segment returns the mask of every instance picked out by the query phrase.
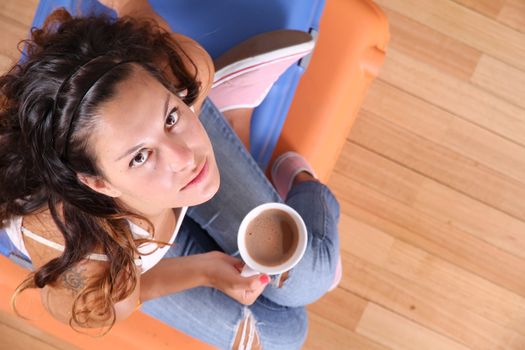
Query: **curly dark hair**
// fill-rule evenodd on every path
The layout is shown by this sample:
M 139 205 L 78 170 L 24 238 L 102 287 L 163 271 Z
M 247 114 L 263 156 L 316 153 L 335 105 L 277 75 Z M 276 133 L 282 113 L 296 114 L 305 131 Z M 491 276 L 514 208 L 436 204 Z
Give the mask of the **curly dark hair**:
M 81 290 L 74 300 L 69 325 L 89 328 L 90 320 L 105 320 L 109 331 L 116 321 L 114 304 L 130 296 L 137 283 L 134 267 L 134 254 L 139 254 L 137 246 L 146 242 L 168 243 L 144 239 L 134 239 L 126 218 L 141 217 L 120 207 L 113 198 L 96 192 L 78 180 L 77 173 L 98 176 L 103 175 L 97 167 L 96 158 L 86 143 L 96 121 L 97 108 L 115 95 L 116 85 L 130 76 L 137 65 L 143 68 L 174 93 L 187 90 L 183 101 L 190 106 L 198 97 L 200 84 L 197 80 L 197 67 L 170 34 L 151 21 L 127 17 L 116 19 L 102 16 L 73 17 L 64 9 L 57 9 L 49 16 L 41 29 L 32 28 L 30 39 L 23 41 L 23 59 L 0 78 L 0 219 L 2 224 L 16 216 L 24 216 L 48 208 L 56 225 L 64 236 L 65 250 L 61 256 L 51 260 L 28 276 L 18 287 L 12 299 L 12 307 L 16 310 L 16 296 L 27 288 L 43 288 L 54 283 L 64 272 L 79 263 L 90 253 L 98 249 L 108 256 L 107 270 L 98 279 Z M 194 73 L 184 64 L 183 55 L 193 66 Z M 115 281 L 130 281 L 126 286 Z M 177 79 L 168 79 L 169 74 Z

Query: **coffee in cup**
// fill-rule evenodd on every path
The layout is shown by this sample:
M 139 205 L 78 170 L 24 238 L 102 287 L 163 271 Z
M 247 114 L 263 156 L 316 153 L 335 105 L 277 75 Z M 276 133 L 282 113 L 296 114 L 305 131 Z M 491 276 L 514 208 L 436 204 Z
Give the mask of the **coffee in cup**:
M 246 249 L 255 262 L 267 266 L 277 266 L 287 261 L 293 254 L 297 248 L 299 236 L 298 229 L 292 217 L 287 213 L 281 210 L 275 209 L 270 209 L 262 212 L 251 221 L 246 228 L 245 241 Z
M 281 203 L 267 203 L 253 209 L 244 219 L 239 229 L 238 240 L 239 251 L 246 265 L 242 273 L 243 277 L 260 273 L 278 274 L 289 270 L 298 263 L 304 254 L 307 243 L 307 234 L 304 222 L 300 216 L 293 208 Z

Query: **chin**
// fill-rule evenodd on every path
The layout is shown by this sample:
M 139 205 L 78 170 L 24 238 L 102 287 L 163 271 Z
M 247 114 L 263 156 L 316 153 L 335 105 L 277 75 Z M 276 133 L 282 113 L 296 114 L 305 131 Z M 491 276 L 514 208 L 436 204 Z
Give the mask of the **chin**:
M 208 201 L 213 198 L 218 191 L 220 186 L 220 177 L 217 177 L 217 179 L 212 186 L 211 183 L 209 189 L 200 199 L 200 202 L 197 204 L 201 204 Z
M 195 196 L 193 196 L 192 200 L 185 204 L 185 206 L 193 206 L 205 203 L 206 202 L 213 198 L 218 191 L 220 186 L 220 178 L 218 175 L 213 183 L 208 184 L 203 190 L 198 192 Z

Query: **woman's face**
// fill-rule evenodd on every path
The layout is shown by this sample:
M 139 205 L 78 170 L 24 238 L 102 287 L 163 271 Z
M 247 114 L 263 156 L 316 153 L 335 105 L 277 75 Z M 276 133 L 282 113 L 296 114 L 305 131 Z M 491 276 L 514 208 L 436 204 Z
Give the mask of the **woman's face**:
M 210 140 L 196 114 L 179 97 L 168 90 L 157 80 L 142 68 L 134 68 L 131 77 L 117 86 L 115 98 L 100 107 L 100 120 L 90 140 L 90 144 L 95 153 L 98 165 L 103 173 L 105 190 L 128 208 L 145 215 L 158 213 L 168 208 L 196 205 L 207 201 L 217 192 L 220 182 L 219 174 Z

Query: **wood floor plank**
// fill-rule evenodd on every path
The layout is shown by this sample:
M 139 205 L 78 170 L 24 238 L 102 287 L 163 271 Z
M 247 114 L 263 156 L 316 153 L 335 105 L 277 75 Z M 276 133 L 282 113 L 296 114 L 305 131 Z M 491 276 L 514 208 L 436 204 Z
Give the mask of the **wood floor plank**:
M 393 10 L 385 9 L 385 13 L 389 19 L 390 25 L 391 38 L 388 49 L 393 48 L 410 56 L 420 61 L 426 63 L 438 69 L 444 74 L 448 74 L 466 81 L 470 79 L 476 67 L 478 61 L 481 55 L 480 51 L 428 27 Z
M 29 27 L 32 22 L 36 8 L 40 0 L 5 0 L 0 3 L 0 12 L 4 16 L 12 19 L 18 22 L 21 26 L 25 28 L 25 33 L 27 33 Z M 22 39 L 24 36 L 18 38 Z
M 425 213 L 435 218 L 451 229 L 456 228 L 473 236 L 517 257 L 525 258 L 525 222 L 508 215 L 499 210 L 482 203 L 432 179 L 426 177 L 393 161 L 352 143 L 346 143 L 344 157 L 351 156 L 353 161 L 346 167 L 345 175 L 350 179 L 355 179 L 407 205 L 421 213 Z M 416 184 L 408 184 L 408 179 L 416 179 Z
M 0 54 L 2 58 L 0 69 L 4 72 L 19 60 L 20 55 L 17 49 L 17 45 L 24 37 L 27 32 L 27 28 L 9 17 L 5 17 L 0 11 L 0 44 Z
M 16 61 L 14 58 L 0 53 L 0 70 L 4 72 L 8 70 L 15 62 Z
M 436 255 L 416 247 L 410 243 L 393 237 L 389 234 L 351 217 L 349 219 L 353 228 L 352 234 L 353 244 L 345 251 L 387 271 L 412 281 L 418 285 L 432 290 L 451 300 L 478 315 L 516 332 L 525 337 L 525 330 L 522 324 L 522 318 L 525 313 L 525 298 L 509 291 L 504 288 L 458 266 L 454 263 L 447 261 Z M 390 240 L 394 243 L 390 246 L 380 245 L 370 245 L 367 241 L 384 241 Z M 386 258 L 379 261 L 374 258 L 377 254 Z M 353 212 L 350 213 L 343 216 L 351 216 Z
M 505 100 L 509 101 L 519 106 L 525 111 L 525 70 L 520 70 L 506 64 L 488 55 L 482 55 L 471 79 L 474 84 Z
M 384 81 L 426 101 L 490 131 L 515 142 L 525 147 L 525 114 L 523 109 L 496 96 L 487 91 L 462 80 L 442 73 L 432 67 L 394 49 L 390 49 L 381 77 Z
M 366 307 L 368 301 L 341 288 L 336 288 L 334 291 L 330 292 L 318 301 L 308 306 L 308 311 L 314 313 L 323 318 L 348 330 L 355 330 L 356 326 L 359 322 Z
M 351 291 L 390 311 L 400 317 L 411 321 L 411 323 L 404 322 L 406 330 L 397 330 L 401 333 L 419 333 L 419 329 L 425 328 L 468 348 L 479 350 L 520 350 L 525 338 L 516 333 L 474 313 L 433 290 L 420 286 L 413 280 L 404 278 L 372 264 L 363 259 L 344 252 L 343 259 L 348 267 L 344 272 L 344 280 L 342 287 Z M 372 332 L 382 335 L 389 326 L 388 323 L 374 326 L 370 326 Z M 359 324 L 357 332 L 363 334 L 384 345 L 391 347 L 392 343 L 386 343 L 377 338 L 371 337 L 370 333 L 362 333 Z M 431 347 L 420 346 L 416 349 L 426 349 Z M 448 347 L 441 347 L 441 349 L 448 349 Z M 405 349 L 401 346 L 397 348 Z
M 460 344 L 446 337 L 436 333 L 431 330 L 377 305 L 373 303 L 369 303 L 361 320 L 357 329 L 357 333 L 364 335 L 373 340 L 391 349 L 408 350 L 418 350 L 422 349 L 431 350 L 439 350 L 443 349 L 456 350 L 469 350 L 466 346 Z
M 20 55 L 17 48 L 18 43 L 22 40 L 28 37 L 30 24 L 34 16 L 38 0 L 21 0 L 17 1 L 9 0 L 0 1 L 0 72 L 4 72 L 17 62 Z
M 495 169 L 513 179 L 525 183 L 525 147 L 512 142 L 507 139 L 476 125 L 424 100 L 406 92 L 381 80 L 376 80 L 364 101 L 362 110 L 371 112 L 380 116 L 415 135 L 422 137 L 443 146 L 490 168 Z
M 506 0 L 504 6 L 498 16 L 498 21 L 507 25 L 525 34 L 525 1 L 521 0 Z
M 351 212 L 351 216 L 368 225 L 386 232 L 393 237 L 433 254 L 479 276 L 521 296 L 525 297 L 525 265 L 522 259 L 505 252 L 482 240 L 450 224 L 447 220 L 443 222 L 429 214 L 418 211 L 407 204 L 392 191 L 386 191 L 382 188 L 378 189 L 374 186 L 354 180 L 348 176 L 348 172 L 341 168 L 347 168 L 350 164 L 345 164 L 338 168 L 332 177 L 329 184 L 338 195 L 339 200 L 344 204 L 343 209 Z M 361 167 L 361 162 L 356 161 L 356 157 L 352 157 L 352 166 Z M 350 228 L 352 223 L 347 222 Z M 392 189 L 398 189 L 392 185 Z
M 352 141 L 399 164 L 403 165 L 422 175 L 434 180 L 485 204 L 525 222 L 525 203 L 520 199 L 525 198 L 525 182 L 520 182 L 493 168 L 487 166 L 448 148 L 445 142 L 437 143 L 429 140 L 425 137 L 415 135 L 391 121 L 370 112 L 362 111 L 352 131 Z M 525 158 L 518 163 L 525 167 Z M 373 136 L 378 134 L 382 135 L 381 139 Z
M 432 180 L 428 180 L 423 185 L 413 205 L 414 209 L 432 216 L 443 222 L 447 222 L 450 228 L 456 228 L 468 233 L 504 251 L 521 258 L 525 258 L 525 247 L 524 222 L 466 196 Z
M 359 256 L 359 252 L 365 252 L 374 251 L 373 255 L 368 256 L 367 260 L 381 267 L 387 261 L 390 250 L 397 239 L 389 234 L 384 234 L 382 230 L 371 225 L 366 222 L 355 219 L 343 210 L 347 208 L 343 208 L 340 219 L 340 242 L 341 250 Z M 339 177 L 339 173 L 334 176 Z M 355 251 L 358 246 L 359 251 Z M 345 201 L 345 205 L 348 203 Z
M 4 350 L 23 350 L 37 350 L 41 349 L 49 350 L 53 349 L 58 350 L 77 350 L 79 349 L 38 329 L 16 316 L 4 312 L 0 312 L 0 349 Z
M 452 0 L 455 2 L 471 9 L 479 13 L 492 18 L 496 18 L 505 4 L 506 0 Z
M 424 24 L 440 32 L 501 60 L 517 68 L 525 70 L 525 34 L 511 28 L 493 19 L 487 17 L 475 11 L 449 0 L 438 1 L 430 0 L 376 0 L 380 6 L 405 14 L 414 20 Z
M 381 345 L 366 337 L 339 326 L 314 313 L 310 313 L 310 332 L 303 348 L 305 350 L 324 350 L 329 349 L 340 350 L 390 350 L 390 348 Z
M 34 350 L 52 350 L 57 348 L 53 346 L 48 344 L 47 344 L 39 339 L 24 335 L 24 334 L 4 324 L 0 323 L 0 349 L 19 350 L 25 350 L 29 349 Z
M 495 323 L 512 331 L 525 342 L 525 329 L 522 323 L 525 312 L 525 298 L 480 277 L 438 257 L 416 248 L 411 245 L 401 241 L 396 241 L 390 252 L 389 258 L 385 265 L 386 269 L 397 275 L 414 281 L 418 284 L 441 294 L 454 303 Z

